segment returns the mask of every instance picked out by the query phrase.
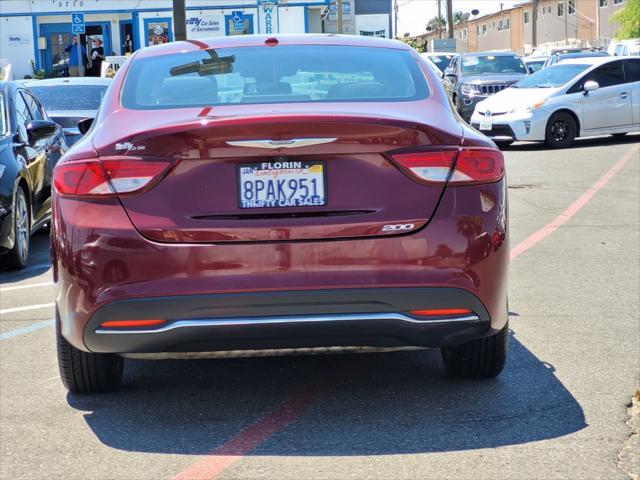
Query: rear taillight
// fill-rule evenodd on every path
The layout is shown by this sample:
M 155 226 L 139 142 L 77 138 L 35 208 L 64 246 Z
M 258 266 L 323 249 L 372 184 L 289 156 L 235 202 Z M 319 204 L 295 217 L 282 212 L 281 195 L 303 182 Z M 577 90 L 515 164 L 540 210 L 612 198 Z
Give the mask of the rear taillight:
M 418 179 L 428 183 L 442 184 L 448 180 L 449 184 L 457 185 L 461 184 L 488 183 L 500 180 L 504 173 L 504 161 L 501 151 L 489 148 L 462 148 L 458 150 L 435 150 L 423 152 L 395 154 L 393 159 Z
M 171 165 L 170 161 L 149 161 L 125 159 L 112 159 L 101 161 L 96 159 L 64 163 L 56 166 L 53 172 L 53 182 L 56 190 L 60 195 L 69 196 L 97 196 L 102 197 L 117 194 L 134 193 L 149 187 L 163 176 Z

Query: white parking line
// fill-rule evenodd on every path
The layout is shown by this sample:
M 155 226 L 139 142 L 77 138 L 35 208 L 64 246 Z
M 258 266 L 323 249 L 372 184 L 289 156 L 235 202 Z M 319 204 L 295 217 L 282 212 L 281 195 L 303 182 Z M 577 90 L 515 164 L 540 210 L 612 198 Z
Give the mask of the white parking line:
M 4 314 L 17 312 L 24 311 L 40 309 L 46 308 L 50 308 L 55 306 L 55 303 L 48 303 L 46 304 L 40 304 L 28 306 L 10 308 L 6 309 L 0 310 L 0 315 Z
M 10 287 L 0 288 L 0 294 L 4 292 L 29 288 L 32 288 L 53 285 L 53 282 L 41 282 L 43 283 L 39 283 L 24 285 L 14 286 Z

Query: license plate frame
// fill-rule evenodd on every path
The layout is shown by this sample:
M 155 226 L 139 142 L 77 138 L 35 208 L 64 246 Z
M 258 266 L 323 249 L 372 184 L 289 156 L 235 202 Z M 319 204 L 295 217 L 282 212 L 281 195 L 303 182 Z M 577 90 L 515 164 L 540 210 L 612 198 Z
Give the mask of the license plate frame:
M 237 204 L 240 209 L 258 210 L 272 208 L 299 208 L 322 207 L 328 205 L 327 165 L 325 161 L 319 160 L 308 160 L 306 161 L 275 161 L 238 164 L 236 168 L 237 190 Z M 286 172 L 290 170 L 307 170 L 312 167 L 321 168 L 322 172 L 312 172 L 313 176 L 306 180 L 321 180 L 321 185 L 317 186 L 317 193 L 322 193 L 321 197 L 317 195 L 298 197 L 294 205 L 289 203 L 294 196 L 285 199 L 285 205 L 278 199 L 262 205 L 257 204 L 251 205 L 251 200 L 243 199 L 245 192 L 243 182 L 251 179 L 246 177 L 253 174 L 242 169 L 252 169 L 254 174 L 258 172 L 274 172 L 270 175 L 265 173 L 265 180 L 279 181 L 278 177 L 284 177 L 285 183 L 294 178 L 302 180 L 307 173 Z M 313 200 L 310 204 L 301 204 L 297 200 L 309 197 Z M 319 201 L 313 201 L 314 197 L 319 197 Z M 278 194 L 277 182 L 274 188 Z M 278 168 L 278 164 L 284 164 Z M 259 197 L 256 201 L 260 201 Z
M 487 120 L 483 121 L 480 121 L 479 128 L 480 131 L 491 131 L 492 129 L 492 122 L 490 121 L 485 121 Z

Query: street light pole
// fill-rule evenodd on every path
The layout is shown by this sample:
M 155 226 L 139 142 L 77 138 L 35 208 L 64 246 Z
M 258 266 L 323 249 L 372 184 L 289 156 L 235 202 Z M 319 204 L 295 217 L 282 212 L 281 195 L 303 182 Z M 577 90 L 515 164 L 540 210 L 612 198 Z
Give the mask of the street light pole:
M 453 14 L 453 5 L 452 7 L 453 0 L 447 0 L 446 9 L 447 7 L 447 14 L 448 34 L 448 38 L 452 39 L 454 36 Z
M 441 11 L 441 0 L 437 0 L 437 6 L 438 10 L 437 15 L 438 38 L 441 39 L 441 20 L 442 16 Z
M 173 18 L 174 37 L 176 41 L 182 41 L 186 40 L 186 15 L 185 0 L 173 0 Z

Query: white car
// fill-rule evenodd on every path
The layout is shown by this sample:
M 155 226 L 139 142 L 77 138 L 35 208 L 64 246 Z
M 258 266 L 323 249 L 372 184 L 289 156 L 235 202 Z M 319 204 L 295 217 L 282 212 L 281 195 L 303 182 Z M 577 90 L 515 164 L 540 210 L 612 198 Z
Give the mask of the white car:
M 553 66 L 539 71 L 477 104 L 471 119 L 470 124 L 499 144 L 509 144 L 516 140 L 543 141 L 553 148 L 569 147 L 577 136 L 624 135 L 629 132 L 640 130 L 640 57 L 606 57 L 580 58 L 565 60 Z
M 613 42 L 609 45 L 608 52 L 610 55 L 621 56 L 633 56 L 640 55 L 640 39 L 636 38 L 637 39 L 630 39 L 624 40 L 617 42 Z

